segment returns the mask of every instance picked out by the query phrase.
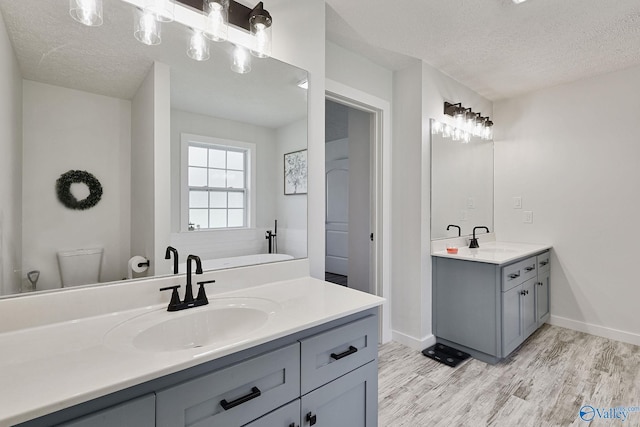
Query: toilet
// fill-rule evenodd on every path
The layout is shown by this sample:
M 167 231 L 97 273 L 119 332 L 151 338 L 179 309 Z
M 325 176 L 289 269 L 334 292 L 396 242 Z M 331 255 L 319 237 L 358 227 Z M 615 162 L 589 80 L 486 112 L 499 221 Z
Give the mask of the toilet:
M 57 253 L 59 267 L 61 279 L 62 287 L 67 287 L 87 284 L 98 283 L 99 281 L 103 248 L 94 248 L 92 249 L 82 249 L 67 251 L 61 251 Z

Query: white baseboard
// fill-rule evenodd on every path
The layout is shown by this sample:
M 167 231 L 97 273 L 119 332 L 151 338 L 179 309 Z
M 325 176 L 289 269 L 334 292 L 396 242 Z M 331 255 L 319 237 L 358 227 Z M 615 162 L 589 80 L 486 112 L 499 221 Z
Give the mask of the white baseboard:
M 574 330 L 610 339 L 640 346 L 640 335 L 607 327 L 591 324 L 558 316 L 552 315 L 551 314 L 549 324 Z
M 392 340 L 416 350 L 422 350 L 435 344 L 436 340 L 435 336 L 432 334 L 429 335 L 420 339 L 415 338 L 397 331 L 393 330 L 392 333 Z

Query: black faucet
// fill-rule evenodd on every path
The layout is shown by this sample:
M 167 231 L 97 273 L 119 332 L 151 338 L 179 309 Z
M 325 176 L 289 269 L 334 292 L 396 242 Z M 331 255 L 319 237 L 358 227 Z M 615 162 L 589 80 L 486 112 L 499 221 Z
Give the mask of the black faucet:
M 171 246 L 166 247 L 165 259 L 167 260 L 171 259 L 171 254 L 173 254 L 173 274 L 178 274 L 178 258 L 179 258 L 177 250 Z
M 172 296 L 167 311 L 176 311 L 209 304 L 204 288 L 204 284 L 213 283 L 216 281 L 214 280 L 198 282 L 196 283 L 200 286 L 196 300 L 193 296 L 192 285 L 192 278 L 191 261 L 196 261 L 196 269 L 195 274 L 202 274 L 203 272 L 200 257 L 193 255 L 189 255 L 187 258 L 187 266 L 186 287 L 184 299 L 185 300 L 181 301 L 178 292 L 179 285 L 171 286 L 159 289 L 161 291 L 172 290 Z
M 187 304 L 194 301 L 192 289 L 192 278 L 191 261 L 196 261 L 196 269 L 195 274 L 203 274 L 201 260 L 198 256 L 192 255 L 187 256 L 187 269 L 186 284 L 185 295 L 183 303 Z
M 478 226 L 473 228 L 473 236 L 470 242 L 469 248 L 479 248 L 478 240 L 477 239 L 475 233 L 476 235 L 476 229 L 485 229 L 487 232 L 488 233 L 490 232 L 489 228 L 485 226 Z
M 458 237 L 461 237 L 461 227 L 457 225 L 451 224 L 447 226 L 446 230 L 449 231 L 451 227 L 457 228 L 458 230 Z

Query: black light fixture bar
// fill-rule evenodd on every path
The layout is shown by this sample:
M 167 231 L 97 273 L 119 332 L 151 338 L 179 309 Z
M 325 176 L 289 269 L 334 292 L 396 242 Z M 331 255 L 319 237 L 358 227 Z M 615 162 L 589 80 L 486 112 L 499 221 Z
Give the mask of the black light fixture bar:
M 476 115 L 476 122 L 480 119 L 483 121 L 485 126 L 488 127 L 493 126 L 493 122 L 491 121 L 489 117 L 482 117 L 482 114 L 473 112 L 471 108 L 467 108 L 462 105 L 462 103 L 452 103 L 444 101 L 444 114 L 454 117 L 458 114 L 464 114 L 464 118 L 468 118 Z
M 448 115 L 453 117 L 457 112 L 463 108 L 461 103 L 459 103 L 453 104 L 445 101 L 444 104 L 444 114 Z
M 237 27 L 250 31 L 250 17 L 256 15 L 267 16 L 271 22 L 271 19 L 269 12 L 264 9 L 262 0 L 252 9 L 233 0 L 229 0 L 228 19 L 229 24 L 231 24 Z M 204 11 L 203 0 L 175 0 L 178 2 L 202 12 Z

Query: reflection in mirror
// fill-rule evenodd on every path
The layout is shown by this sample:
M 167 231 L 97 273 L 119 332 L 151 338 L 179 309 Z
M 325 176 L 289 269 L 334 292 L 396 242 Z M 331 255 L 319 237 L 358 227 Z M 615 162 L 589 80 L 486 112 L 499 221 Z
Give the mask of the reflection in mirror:
M 173 259 L 165 259 L 166 246 L 177 248 L 181 265 L 189 254 L 198 254 L 210 270 L 307 256 L 307 195 L 284 196 L 284 154 L 307 148 L 307 93 L 296 84 L 308 77 L 306 71 L 270 58 L 253 60 L 251 73 L 241 75 L 231 71 L 231 43 L 209 43 L 210 60 L 197 62 L 186 56 L 192 30 L 177 22 L 163 23 L 161 45 L 145 46 L 133 36 L 134 6 L 124 1 L 104 1 L 103 26 L 89 28 L 70 18 L 68 3 L 37 0 L 0 0 L 0 93 L 5 94 L 0 105 L 0 296 L 32 290 L 58 289 L 68 284 L 86 284 L 173 273 Z M 70 209 L 58 202 L 56 179 L 70 170 L 86 171 L 96 177 L 104 190 L 97 205 L 85 210 Z M 80 201 L 91 194 L 85 183 L 72 183 L 69 191 Z M 80 279 L 63 279 L 61 270 L 71 265 L 70 270 L 79 274 L 78 263 L 87 268 Z M 278 254 L 268 254 L 273 239 L 277 239 Z
M 431 124 L 431 236 L 433 240 L 458 236 L 458 228 L 448 226 L 454 224 L 460 227 L 461 235 L 471 235 L 474 226 L 487 226 L 493 232 L 493 141 L 484 140 L 480 137 L 468 134 L 468 142 L 462 137 L 458 139 L 450 128 L 444 132 L 443 126 L 432 119 Z

